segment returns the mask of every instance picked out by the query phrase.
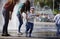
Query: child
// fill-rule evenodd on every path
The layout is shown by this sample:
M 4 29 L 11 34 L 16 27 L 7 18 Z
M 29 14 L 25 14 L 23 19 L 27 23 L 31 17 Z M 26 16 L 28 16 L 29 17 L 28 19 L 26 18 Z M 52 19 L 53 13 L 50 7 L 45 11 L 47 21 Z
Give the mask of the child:
M 26 38 L 28 35 L 28 33 L 30 38 L 31 36 L 31 35 L 33 28 L 34 24 L 34 20 L 35 16 L 37 16 L 34 12 L 34 7 L 31 7 L 30 9 L 30 13 L 27 13 L 27 19 L 26 30 Z M 29 30 L 29 33 L 28 32 Z
M 23 12 L 22 15 L 23 23 L 23 27 L 26 27 L 26 23 L 27 21 L 26 16 L 26 12 Z

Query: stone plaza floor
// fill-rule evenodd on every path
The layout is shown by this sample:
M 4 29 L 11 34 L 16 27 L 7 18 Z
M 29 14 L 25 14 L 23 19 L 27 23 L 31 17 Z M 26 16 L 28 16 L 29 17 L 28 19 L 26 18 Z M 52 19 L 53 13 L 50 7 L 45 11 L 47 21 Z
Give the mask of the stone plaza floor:
M 1 36 L 1 32 L 0 35 L 0 39 L 60 39 L 60 37 L 55 36 L 55 35 L 56 34 L 50 32 L 50 34 L 47 32 L 36 32 L 32 33 L 32 37 L 25 37 L 25 33 L 22 34 L 24 35 L 17 35 L 19 34 L 15 32 L 11 33 L 12 32 L 8 33 L 12 36 Z M 51 34 L 55 34 L 53 35 Z

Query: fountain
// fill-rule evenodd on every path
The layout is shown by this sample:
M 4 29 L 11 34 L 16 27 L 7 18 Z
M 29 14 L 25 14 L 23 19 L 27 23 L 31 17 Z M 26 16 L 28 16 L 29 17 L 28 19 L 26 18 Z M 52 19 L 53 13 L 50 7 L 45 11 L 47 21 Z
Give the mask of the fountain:
M 45 17 L 46 15 L 48 19 L 52 22 L 53 21 L 53 17 L 54 17 L 52 9 L 48 6 L 46 5 L 43 7 L 41 7 L 41 6 L 38 1 L 36 6 L 35 4 L 35 12 L 40 14 L 40 16 L 41 14 L 40 19 Z M 49 18 L 50 16 L 50 20 Z
M 35 7 L 36 11 L 35 9 L 35 12 L 40 14 L 39 18 L 37 19 L 36 20 L 37 24 L 36 23 L 35 26 L 37 25 L 37 28 L 38 27 L 43 31 L 44 30 L 45 32 L 47 28 L 47 32 L 49 29 L 49 31 L 56 31 L 56 28 L 55 23 L 53 23 L 53 20 L 54 16 L 53 12 L 51 8 L 48 7 L 50 6 L 43 6 L 45 7 L 41 8 L 38 1 L 37 4 Z M 48 24 L 51 23 L 54 25 L 52 25 Z M 41 23 L 41 27 L 40 25 Z M 46 19 L 46 17 L 47 17 L 47 18 Z M 49 20 L 48 21 L 48 19 L 49 19 Z M 47 24 L 47 22 L 48 22 L 48 23 Z M 45 23 L 46 23 L 46 24 L 45 25 Z M 51 28 L 51 26 L 52 26 L 52 27 Z M 51 29 L 52 29 L 53 30 L 51 30 Z

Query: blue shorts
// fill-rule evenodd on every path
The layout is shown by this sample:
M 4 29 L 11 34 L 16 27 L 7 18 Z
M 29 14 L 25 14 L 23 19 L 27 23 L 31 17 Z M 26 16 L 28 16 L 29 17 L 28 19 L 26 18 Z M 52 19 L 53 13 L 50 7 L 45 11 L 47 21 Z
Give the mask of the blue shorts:
M 28 29 L 33 29 L 34 24 L 30 22 L 27 22 L 26 27 Z

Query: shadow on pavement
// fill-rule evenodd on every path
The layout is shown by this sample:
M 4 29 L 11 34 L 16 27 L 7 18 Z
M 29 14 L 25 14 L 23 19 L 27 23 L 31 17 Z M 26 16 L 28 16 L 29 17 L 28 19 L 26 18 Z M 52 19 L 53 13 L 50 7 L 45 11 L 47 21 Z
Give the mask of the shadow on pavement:
M 38 38 L 49 39 L 60 39 L 60 37 L 36 37 L 33 36 L 29 38 Z

